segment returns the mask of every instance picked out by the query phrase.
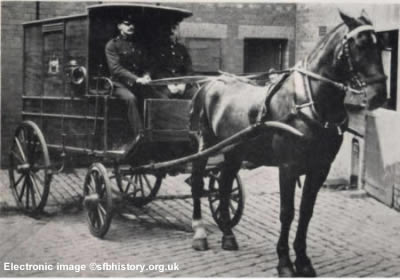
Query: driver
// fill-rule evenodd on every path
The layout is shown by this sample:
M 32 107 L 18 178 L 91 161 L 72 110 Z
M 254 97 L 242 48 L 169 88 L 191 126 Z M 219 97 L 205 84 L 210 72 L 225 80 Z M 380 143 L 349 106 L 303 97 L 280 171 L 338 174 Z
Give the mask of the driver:
M 114 95 L 125 102 L 128 108 L 128 120 L 133 133 L 133 137 L 136 138 L 143 125 L 138 108 L 138 95 L 145 92 L 143 85 L 147 85 L 151 80 L 145 66 L 146 56 L 146 50 L 134 39 L 135 27 L 130 18 L 124 18 L 118 23 L 117 27 L 119 31 L 119 35 L 111 40 L 106 44 L 105 51 L 108 67 L 111 73 L 111 78 L 114 84 Z

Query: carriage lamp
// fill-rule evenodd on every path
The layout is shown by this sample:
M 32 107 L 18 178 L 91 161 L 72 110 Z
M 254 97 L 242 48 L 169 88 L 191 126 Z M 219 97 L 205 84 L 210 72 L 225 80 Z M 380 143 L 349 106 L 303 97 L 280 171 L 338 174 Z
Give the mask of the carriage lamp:
M 80 66 L 76 60 L 70 60 L 66 67 L 66 74 L 69 78 L 70 82 L 75 85 L 79 85 L 83 84 L 86 79 L 87 73 L 86 68 L 82 66 Z

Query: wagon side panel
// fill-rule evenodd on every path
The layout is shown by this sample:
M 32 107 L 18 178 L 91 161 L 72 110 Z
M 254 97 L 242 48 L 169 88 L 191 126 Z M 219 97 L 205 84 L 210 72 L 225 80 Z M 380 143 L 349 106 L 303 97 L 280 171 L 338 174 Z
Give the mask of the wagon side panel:
M 88 34 L 87 17 L 82 16 L 66 19 L 59 19 L 25 25 L 25 43 L 24 56 L 25 60 L 23 108 L 23 118 L 37 123 L 45 136 L 46 140 L 50 147 L 60 148 L 63 144 L 69 147 L 81 149 L 101 149 L 101 137 L 98 136 L 103 128 L 103 99 L 96 102 L 85 97 L 87 90 L 86 85 L 79 87 L 72 87 L 66 75 L 65 68 L 69 61 L 76 60 L 78 64 L 87 68 L 88 46 Z M 95 115 L 101 116 L 95 121 Z
M 29 96 L 40 96 L 42 93 L 42 86 L 43 52 L 43 38 L 41 29 L 41 25 L 34 25 L 25 27 L 24 38 L 24 95 Z

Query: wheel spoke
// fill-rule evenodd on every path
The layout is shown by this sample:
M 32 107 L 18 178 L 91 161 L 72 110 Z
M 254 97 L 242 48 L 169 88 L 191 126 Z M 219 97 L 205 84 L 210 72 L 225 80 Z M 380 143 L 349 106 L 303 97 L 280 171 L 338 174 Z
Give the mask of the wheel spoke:
M 140 175 L 135 175 L 134 182 L 133 186 L 134 188 L 133 196 L 136 198 L 137 193 L 141 190 L 138 190 L 138 176 Z
M 39 187 L 39 186 L 36 181 L 32 175 L 33 174 L 28 175 L 30 176 L 30 179 L 37 191 L 39 195 L 39 197 L 42 197 L 42 193 Z
M 215 201 L 219 200 L 219 193 L 215 191 L 215 192 L 210 193 L 209 196 L 210 203 L 214 203 Z
M 231 209 L 233 215 L 236 211 L 236 209 L 230 200 L 229 205 L 230 210 Z
M 107 214 L 107 213 L 102 204 L 100 202 L 98 205 L 99 210 L 102 212 L 103 216 L 106 216 Z
M 32 200 L 32 205 L 33 209 L 36 209 L 37 206 L 35 196 L 35 190 L 33 185 L 33 181 L 32 183 L 31 179 L 29 179 L 30 185 L 29 183 L 30 187 L 30 191 Z
M 24 174 L 21 174 L 17 181 L 14 183 L 14 188 L 18 187 L 17 186 L 24 177 Z
M 18 159 L 16 160 L 20 163 L 24 163 L 24 161 L 19 154 L 18 154 L 14 151 L 12 149 L 11 154 L 12 156 L 13 154 L 13 158 Z
M 26 204 L 25 202 L 26 209 L 29 209 L 29 203 L 30 189 L 28 185 L 28 178 L 26 178 L 26 184 L 27 182 L 26 186 L 27 184 L 26 191 Z
M 239 192 L 239 186 L 236 186 L 238 187 L 232 188 L 231 194 L 236 193 L 238 190 Z
M 237 203 L 239 203 L 240 199 L 241 198 L 237 195 L 233 195 L 229 198 L 232 200 L 236 202 Z
M 22 198 L 24 194 L 26 187 L 26 183 L 27 185 L 26 180 L 26 176 L 23 178 L 25 178 L 24 183 L 22 187 L 21 192 L 18 197 L 18 199 L 21 203 L 22 202 Z
M 42 181 L 42 177 L 41 179 L 37 174 L 38 173 L 31 173 L 37 180 L 40 184 L 44 185 L 45 183 L 43 179 Z M 45 174 L 44 176 L 46 176 Z
M 27 161 L 26 158 L 26 157 L 21 144 L 18 138 L 16 137 L 15 136 L 15 141 L 17 145 L 19 151 L 22 157 L 22 159 L 25 163 Z
M 99 218 L 100 225 L 104 225 L 105 224 L 103 215 L 102 214 L 100 209 L 99 208 L 98 206 L 97 209 L 97 214 Z
M 143 174 L 143 178 L 144 178 L 146 182 L 145 182 L 147 187 L 150 191 L 151 194 L 152 190 L 152 186 L 149 180 L 146 175 L 147 174 Z
M 128 178 L 124 179 L 128 182 L 124 191 L 124 193 L 128 193 L 129 190 L 132 185 L 133 185 L 132 182 L 133 175 L 132 174 L 130 178 Z
M 139 175 L 140 191 L 141 189 L 142 196 L 144 199 L 145 195 L 143 184 L 143 180 L 141 175 Z

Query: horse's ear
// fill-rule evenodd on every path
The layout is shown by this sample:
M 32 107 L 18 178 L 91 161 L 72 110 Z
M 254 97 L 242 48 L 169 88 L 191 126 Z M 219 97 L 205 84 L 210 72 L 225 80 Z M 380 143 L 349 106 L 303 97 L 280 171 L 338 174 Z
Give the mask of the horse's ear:
M 358 26 L 359 26 L 359 24 L 356 19 L 346 14 L 340 10 L 339 11 L 340 16 L 343 21 L 349 28 L 350 29 L 352 29 Z
M 372 21 L 370 19 L 368 15 L 364 9 L 362 9 L 360 19 L 364 20 L 366 24 L 368 24 L 372 25 Z

